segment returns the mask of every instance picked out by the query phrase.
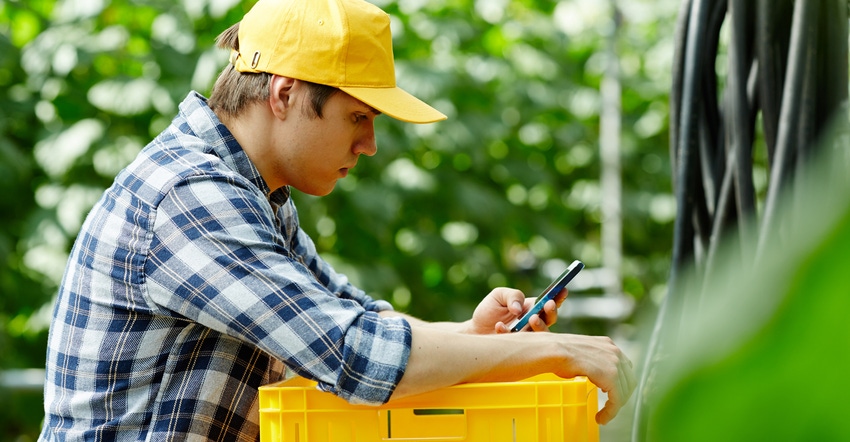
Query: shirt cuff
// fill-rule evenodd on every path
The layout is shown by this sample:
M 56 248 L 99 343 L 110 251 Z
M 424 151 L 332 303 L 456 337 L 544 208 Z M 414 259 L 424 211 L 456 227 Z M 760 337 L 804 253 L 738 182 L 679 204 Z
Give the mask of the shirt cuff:
M 388 301 L 382 300 L 372 300 L 364 305 L 365 310 L 373 312 L 389 311 L 393 311 L 394 307 Z
M 333 393 L 353 404 L 379 405 L 387 402 L 404 374 L 409 359 L 412 340 L 412 335 L 409 323 L 402 317 L 381 318 L 376 312 L 367 312 L 360 316 L 356 323 L 351 326 L 345 338 L 345 347 L 343 353 L 343 364 L 335 385 L 320 383 L 318 388 Z

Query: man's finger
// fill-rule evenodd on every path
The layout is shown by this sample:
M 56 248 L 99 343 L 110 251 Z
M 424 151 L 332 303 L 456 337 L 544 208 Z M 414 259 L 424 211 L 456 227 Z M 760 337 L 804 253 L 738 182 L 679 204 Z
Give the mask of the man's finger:
M 565 288 L 558 293 L 554 299 L 556 303 L 556 308 L 559 308 L 563 303 L 566 299 L 568 295 L 568 290 Z
M 619 406 L 613 403 L 613 401 L 609 399 L 606 403 L 602 410 L 599 411 L 596 415 L 596 422 L 601 425 L 604 425 L 611 421 L 617 413 L 619 409 Z
M 558 305 L 556 301 L 550 300 L 544 306 L 543 310 L 540 315 L 542 320 L 543 319 L 547 326 L 551 326 L 557 322 L 558 317 L 557 313 Z
M 532 331 L 537 332 L 548 332 L 549 330 L 547 323 L 538 315 L 533 315 L 529 320 L 529 324 Z

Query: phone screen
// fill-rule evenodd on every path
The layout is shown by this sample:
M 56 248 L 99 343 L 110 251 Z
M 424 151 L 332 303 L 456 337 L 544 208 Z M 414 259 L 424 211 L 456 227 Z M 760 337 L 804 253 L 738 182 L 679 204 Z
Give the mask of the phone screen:
M 584 264 L 580 261 L 574 260 L 568 268 L 545 289 L 536 299 L 534 304 L 531 309 L 509 326 L 510 332 L 517 332 L 523 330 L 528 324 L 529 319 L 534 315 L 539 313 L 547 301 L 555 298 L 560 291 L 564 289 L 569 282 L 584 268 Z

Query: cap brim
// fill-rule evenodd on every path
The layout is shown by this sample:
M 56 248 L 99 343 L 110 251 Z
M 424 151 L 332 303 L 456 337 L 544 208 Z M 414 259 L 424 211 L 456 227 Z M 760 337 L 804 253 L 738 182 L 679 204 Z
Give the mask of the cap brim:
M 386 115 L 398 120 L 413 123 L 431 123 L 446 120 L 447 116 L 402 89 L 397 87 L 381 88 L 351 87 L 340 87 L 339 89 Z

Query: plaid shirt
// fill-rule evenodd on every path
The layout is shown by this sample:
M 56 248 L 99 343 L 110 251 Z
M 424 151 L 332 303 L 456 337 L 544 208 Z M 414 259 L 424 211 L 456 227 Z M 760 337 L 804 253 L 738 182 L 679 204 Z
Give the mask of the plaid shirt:
M 46 418 L 40 440 L 258 440 L 258 386 L 282 379 L 286 368 L 319 382 L 319 386 L 353 403 L 379 404 L 387 401 L 405 370 L 411 343 L 410 325 L 401 318 L 381 319 L 376 312 L 391 308 L 387 302 L 370 299 L 318 256 L 313 243 L 299 227 L 296 211 L 287 187 L 271 193 L 244 151 L 199 95 L 192 92 L 180 106 L 180 112 L 170 125 L 121 173 L 89 214 L 73 247 L 55 307 L 48 348 L 45 393 Z

